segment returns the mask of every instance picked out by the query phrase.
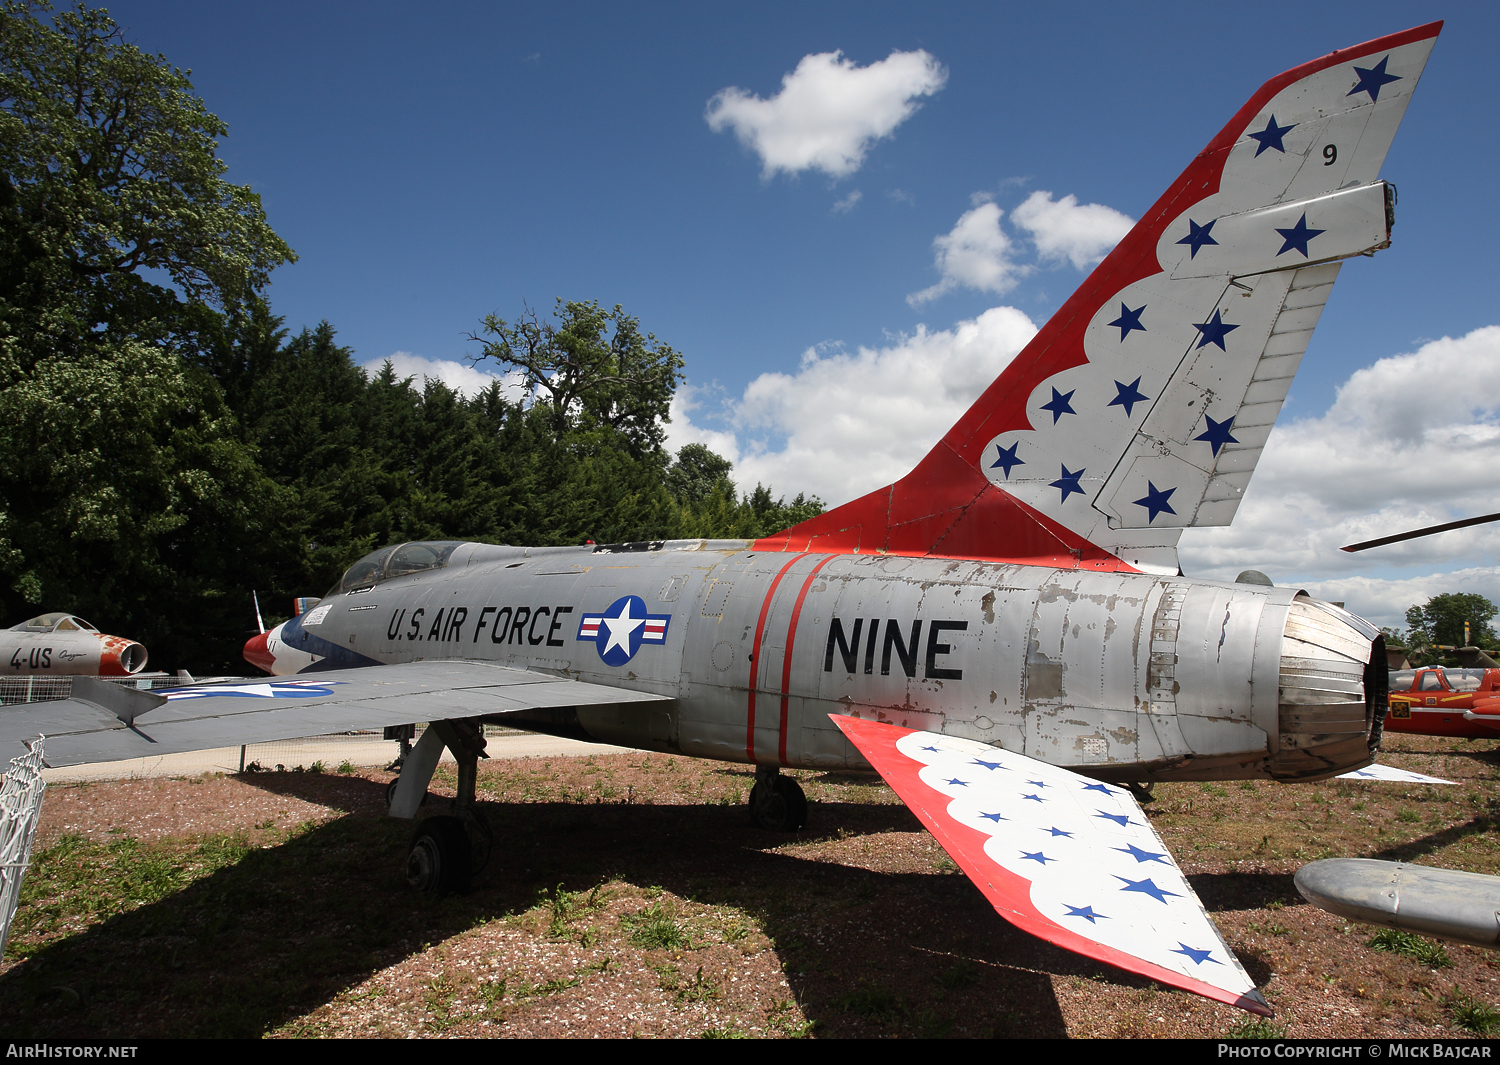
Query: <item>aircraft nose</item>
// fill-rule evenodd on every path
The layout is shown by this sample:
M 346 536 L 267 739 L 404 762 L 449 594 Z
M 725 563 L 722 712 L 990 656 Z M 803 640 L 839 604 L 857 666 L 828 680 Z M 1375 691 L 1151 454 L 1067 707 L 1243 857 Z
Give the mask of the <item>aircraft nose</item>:
M 246 661 L 257 668 L 269 674 L 274 674 L 275 659 L 268 647 L 268 639 L 269 633 L 261 633 L 248 640 L 243 649 L 243 656 Z

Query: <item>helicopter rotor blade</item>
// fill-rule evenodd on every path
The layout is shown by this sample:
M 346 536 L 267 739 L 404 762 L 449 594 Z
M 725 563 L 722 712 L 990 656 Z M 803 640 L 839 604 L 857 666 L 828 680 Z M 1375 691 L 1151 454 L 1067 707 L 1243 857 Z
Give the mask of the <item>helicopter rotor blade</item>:
M 1341 551 L 1354 552 L 1443 532 L 1496 521 L 1500 521 L 1500 513 L 1496 513 L 1432 526 L 1409 531 L 1342 547 Z

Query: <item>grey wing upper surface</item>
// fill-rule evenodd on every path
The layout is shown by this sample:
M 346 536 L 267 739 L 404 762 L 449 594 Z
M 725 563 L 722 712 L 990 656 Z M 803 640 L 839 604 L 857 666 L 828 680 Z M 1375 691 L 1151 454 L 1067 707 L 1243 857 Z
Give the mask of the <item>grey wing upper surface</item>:
M 188 687 L 149 693 L 80 677 L 70 699 L 0 708 L 0 763 L 25 752 L 23 741 L 46 735 L 46 763 L 52 767 L 153 756 L 443 719 L 473 718 L 530 709 L 668 701 L 669 696 L 592 684 L 536 672 L 473 661 L 426 661 L 226 684 Z

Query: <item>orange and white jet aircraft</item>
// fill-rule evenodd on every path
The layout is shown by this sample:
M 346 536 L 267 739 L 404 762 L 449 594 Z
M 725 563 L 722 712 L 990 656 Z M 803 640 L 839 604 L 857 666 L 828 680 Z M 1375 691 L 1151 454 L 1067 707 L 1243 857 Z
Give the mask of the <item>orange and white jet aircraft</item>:
M 282 679 L 154 694 L 82 684 L 72 700 L 0 722 L 0 744 L 43 726 L 54 765 L 384 725 L 432 722 L 405 762 L 390 812 L 414 817 L 442 747 L 460 760 L 455 813 L 423 821 L 407 860 L 411 883 L 438 889 L 462 883 L 489 836 L 473 801 L 484 720 L 655 750 L 756 765 L 751 815 L 764 828 L 799 829 L 808 815 L 800 790 L 781 767 L 874 769 L 883 776 L 1006 919 L 1047 940 L 1170 985 L 1266 1014 L 1270 1011 L 1125 786 L 1136 781 L 1252 778 L 1321 780 L 1371 763 L 1388 704 L 1382 634 L 1364 620 L 1296 590 L 1183 577 L 1175 548 L 1184 527 L 1228 524 L 1236 511 L 1342 263 L 1389 246 L 1396 199 L 1380 168 L 1441 27 L 1436 22 L 1315 59 L 1263 84 L 918 466 L 898 482 L 766 539 L 532 548 L 455 541 L 393 545 L 359 561 L 315 607 L 251 641 L 246 656 Z

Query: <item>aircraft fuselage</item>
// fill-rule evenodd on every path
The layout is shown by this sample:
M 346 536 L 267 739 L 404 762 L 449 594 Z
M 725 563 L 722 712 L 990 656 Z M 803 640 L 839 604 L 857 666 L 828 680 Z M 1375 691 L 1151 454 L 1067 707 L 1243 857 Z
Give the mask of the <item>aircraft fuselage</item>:
M 339 590 L 266 636 L 292 651 L 288 672 L 326 669 L 438 659 L 472 659 L 673 697 L 672 703 L 525 712 L 505 719 L 524 728 L 580 733 L 602 742 L 723 760 L 806 768 L 868 768 L 827 715 L 864 717 L 980 741 L 1107 779 L 1317 778 L 1366 764 L 1383 703 L 1363 689 L 1375 631 L 1344 612 L 1283 589 L 1143 574 L 884 555 L 757 552 L 737 542 L 689 541 L 601 548 L 520 548 L 464 543 L 440 567 Z M 1310 625 L 1321 633 L 1309 645 L 1294 635 Z M 1308 669 L 1323 679 L 1302 684 Z

